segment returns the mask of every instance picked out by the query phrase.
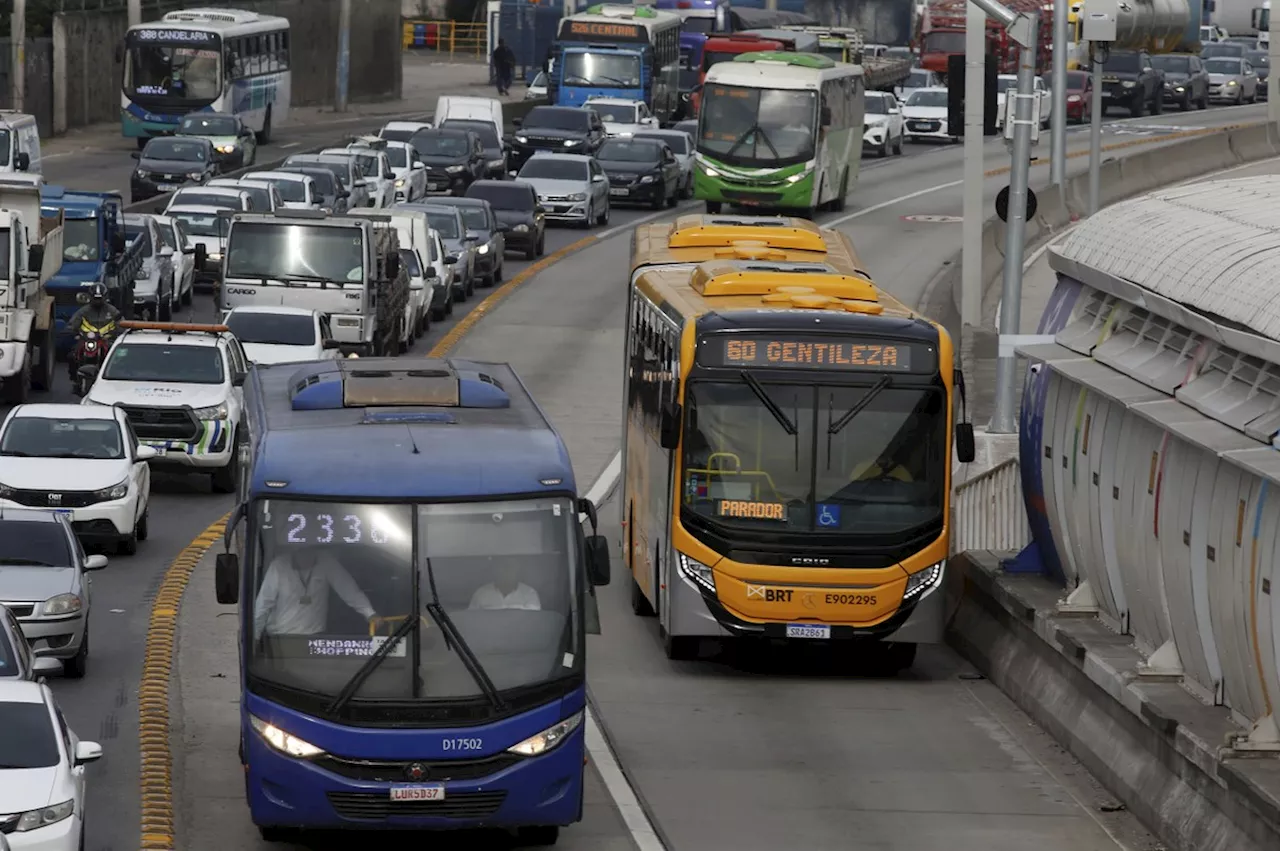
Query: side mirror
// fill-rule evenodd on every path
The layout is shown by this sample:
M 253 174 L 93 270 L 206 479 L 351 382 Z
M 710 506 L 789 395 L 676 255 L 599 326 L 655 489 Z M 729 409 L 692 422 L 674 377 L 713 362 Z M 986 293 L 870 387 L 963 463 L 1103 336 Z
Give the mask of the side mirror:
M 15 164 L 18 171 L 27 171 L 30 166 L 30 157 L 28 152 L 18 152 L 15 158 Z
M 106 556 L 99 554 L 86 556 L 83 568 L 87 571 L 95 571 L 104 569 L 108 563 Z
M 103 749 L 99 743 L 87 741 L 81 741 L 76 744 L 74 758 L 74 762 L 76 766 L 84 765 L 99 760 L 103 754 Z
M 426 169 L 425 163 L 421 161 L 415 160 L 412 164 L 412 169 Z
M 476 242 L 480 241 L 481 237 L 480 232 L 468 230 L 465 237 L 465 241 L 470 242 Z
M 459 259 L 457 255 L 449 254 L 444 259 L 444 263 L 447 265 L 456 265 Z
M 608 539 L 602 535 L 593 535 L 585 537 L 585 553 L 587 574 L 591 585 L 597 587 L 609 585 L 610 580 L 610 556 Z
M 955 450 L 957 460 L 962 463 L 972 463 L 975 458 L 975 443 L 973 425 L 967 422 L 956 423 L 955 430 Z
M 512 118 L 512 125 L 517 128 L 522 127 L 523 119 L 519 117 Z
M 64 668 L 61 661 L 51 656 L 40 656 L 35 659 L 32 670 L 35 675 L 42 676 L 55 675 L 63 673 Z
M 830 126 L 832 123 L 832 113 L 830 107 L 824 105 L 821 110 L 821 126 L 825 128 Z
M 122 253 L 126 247 L 126 240 L 123 232 L 115 231 L 111 239 L 111 246 L 113 253 Z
M 900 114 L 900 109 L 896 108 L 890 108 L 887 114 L 894 115 Z
M 592 183 L 603 183 L 607 181 L 607 177 L 602 174 L 597 174 L 592 177 Z
M 162 246 L 159 252 L 159 256 L 164 257 L 171 257 L 175 254 L 175 250 L 171 247 L 166 245 L 167 246 Z
M 367 187 L 368 183 L 364 178 L 358 178 L 353 185 L 357 188 L 363 188 Z
M 99 366 L 96 364 L 89 364 L 79 367 L 77 373 L 81 378 L 91 381 L 95 379 L 98 371 Z
M 340 341 L 333 339 L 326 339 L 322 341 L 322 350 L 335 350 L 341 347 Z
M 198 243 L 194 249 L 194 255 L 197 266 L 203 267 L 207 261 L 208 257 L 207 247 L 203 244 Z
M 145 462 L 158 456 L 159 452 L 154 447 L 146 445 L 140 445 L 135 453 L 135 461 Z
M 216 556 L 215 565 L 215 590 L 218 603 L 224 605 L 233 605 L 239 602 L 239 569 L 238 556 L 233 553 L 221 553 Z
M 135 160 L 140 160 L 142 151 L 132 151 L 131 154 L 131 158 Z
M 28 247 L 28 270 L 33 273 L 39 273 L 42 269 L 45 245 L 32 245 Z
M 681 412 L 683 407 L 678 404 L 664 401 L 662 408 L 660 422 L 660 446 L 665 449 L 675 449 L 679 446 Z
M 241 372 L 232 376 L 231 382 L 233 387 L 243 387 L 247 377 L 247 373 Z

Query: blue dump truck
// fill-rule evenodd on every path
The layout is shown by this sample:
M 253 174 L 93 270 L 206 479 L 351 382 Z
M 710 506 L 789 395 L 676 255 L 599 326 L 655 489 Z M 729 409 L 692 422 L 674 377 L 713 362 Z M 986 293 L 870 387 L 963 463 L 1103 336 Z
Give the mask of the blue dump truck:
M 144 263 L 144 247 L 141 238 L 127 239 L 123 219 L 124 200 L 119 193 L 68 190 L 63 187 L 45 185 L 41 190 L 42 213 L 47 216 L 62 212 L 64 220 L 63 261 L 60 270 L 46 283 L 46 292 L 54 298 L 57 350 L 60 356 L 69 351 L 75 336 L 64 327 L 82 303 L 81 297 L 92 284 L 100 282 L 107 286 L 109 300 L 128 318 L 132 318 L 134 282 Z

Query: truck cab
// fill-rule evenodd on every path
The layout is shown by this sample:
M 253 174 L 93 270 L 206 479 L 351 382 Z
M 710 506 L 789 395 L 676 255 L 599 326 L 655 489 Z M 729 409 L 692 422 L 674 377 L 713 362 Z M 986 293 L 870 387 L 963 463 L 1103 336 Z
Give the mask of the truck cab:
M 46 216 L 42 212 L 39 180 L 18 179 L 0 182 L 0 239 L 4 245 L 5 267 L 2 272 L 7 285 L 0 285 L 0 397 L 8 404 L 24 404 L 30 390 L 47 391 L 52 385 L 55 355 L 54 334 L 54 302 L 43 287 L 61 265 L 63 232 L 61 211 L 55 211 Z

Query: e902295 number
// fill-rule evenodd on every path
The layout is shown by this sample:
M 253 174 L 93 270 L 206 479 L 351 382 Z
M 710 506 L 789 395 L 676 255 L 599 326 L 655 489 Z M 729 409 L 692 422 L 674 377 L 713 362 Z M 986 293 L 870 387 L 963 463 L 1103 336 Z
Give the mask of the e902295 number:
M 850 593 L 827 593 L 825 596 L 825 603 L 831 605 L 873 606 L 877 604 L 877 599 L 876 595 Z

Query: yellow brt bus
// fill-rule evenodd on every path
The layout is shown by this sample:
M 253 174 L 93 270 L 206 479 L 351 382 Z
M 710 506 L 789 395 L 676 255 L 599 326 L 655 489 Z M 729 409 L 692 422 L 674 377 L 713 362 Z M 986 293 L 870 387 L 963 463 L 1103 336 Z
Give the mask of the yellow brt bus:
M 703 637 L 872 642 L 884 667 L 897 671 L 913 663 L 917 644 L 940 642 L 943 630 L 942 582 L 949 550 L 950 479 L 955 391 L 964 392 L 948 333 L 875 287 L 845 235 L 802 220 L 689 215 L 669 224 L 641 226 L 634 235 L 626 349 L 623 472 L 624 549 L 632 577 L 632 605 L 637 615 L 657 615 L 668 657 L 691 658 Z M 954 426 L 956 459 L 972 460 L 972 427 L 962 421 Z

